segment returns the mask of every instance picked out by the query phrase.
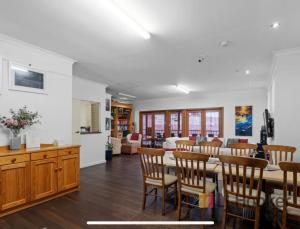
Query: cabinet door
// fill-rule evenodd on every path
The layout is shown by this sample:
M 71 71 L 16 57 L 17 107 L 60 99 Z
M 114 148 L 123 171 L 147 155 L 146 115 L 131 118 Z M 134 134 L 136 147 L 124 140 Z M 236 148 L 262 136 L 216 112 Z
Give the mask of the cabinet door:
M 31 162 L 31 190 L 32 200 L 35 200 L 50 196 L 56 193 L 57 191 L 57 158 L 49 158 L 51 159 L 46 159 L 42 160 L 34 161 Z
M 79 174 L 79 154 L 74 154 L 70 155 L 62 156 L 58 157 L 58 170 L 59 168 L 58 175 L 58 191 L 62 191 L 73 188 L 79 186 L 80 181 L 78 180 L 80 179 Z
M 1 183 L 0 187 L 1 191 L 0 200 L 0 205 L 1 211 L 18 206 L 24 204 L 29 201 L 30 197 L 30 166 L 29 162 L 22 162 L 24 163 L 19 163 L 7 165 L 0 166 L 0 177 Z

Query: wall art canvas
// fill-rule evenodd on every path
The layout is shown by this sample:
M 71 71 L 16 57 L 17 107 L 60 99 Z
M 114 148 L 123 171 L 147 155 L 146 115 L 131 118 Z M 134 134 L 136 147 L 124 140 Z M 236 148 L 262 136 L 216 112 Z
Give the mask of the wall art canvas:
M 105 127 L 106 130 L 110 130 L 111 128 L 111 119 L 110 118 L 106 118 Z
M 252 112 L 253 110 L 252 106 L 236 106 L 235 109 L 235 135 L 238 136 L 252 136 L 253 128 L 253 116 Z

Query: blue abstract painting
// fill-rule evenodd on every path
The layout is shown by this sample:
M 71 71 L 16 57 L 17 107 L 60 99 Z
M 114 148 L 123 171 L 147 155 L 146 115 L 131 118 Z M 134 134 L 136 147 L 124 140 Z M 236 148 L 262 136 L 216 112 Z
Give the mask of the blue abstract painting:
M 235 135 L 238 136 L 252 136 L 253 123 L 252 106 L 236 106 L 235 109 Z

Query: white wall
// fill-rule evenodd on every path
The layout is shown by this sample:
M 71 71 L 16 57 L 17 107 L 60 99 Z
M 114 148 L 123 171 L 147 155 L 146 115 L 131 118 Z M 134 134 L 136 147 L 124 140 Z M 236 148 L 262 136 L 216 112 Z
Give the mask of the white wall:
M 274 117 L 275 128 L 273 144 L 278 144 L 295 146 L 298 149 L 295 155 L 295 160 L 300 161 L 300 140 L 299 135 L 300 121 L 299 117 L 300 109 L 300 94 L 299 96 L 300 88 L 300 49 L 296 49 L 292 50 L 284 50 L 275 53 L 274 60 L 274 67 L 272 77 L 272 86 L 270 90 L 272 90 L 269 94 L 272 104 L 272 113 Z
M 105 110 L 105 100 L 107 96 L 106 93 L 106 85 L 101 84 L 96 82 L 84 79 L 74 76 L 73 79 L 73 98 L 76 99 L 89 101 L 96 102 L 100 102 L 100 131 L 103 133 L 97 134 L 93 134 L 81 135 L 81 151 L 80 166 L 85 167 L 105 162 L 105 144 L 107 140 L 107 137 L 110 133 L 110 131 L 105 131 L 105 117 L 107 116 L 107 112 Z
M 0 84 L 2 78 L 2 84 L 0 87 L 0 115 L 7 115 L 10 108 L 18 109 L 26 105 L 32 111 L 38 111 L 41 116 L 41 125 L 37 125 L 31 129 L 35 131 L 41 136 L 41 143 L 52 143 L 55 138 L 67 144 L 71 143 L 72 111 L 72 70 L 73 60 L 14 39 L 8 37 L 0 34 L 0 58 L 2 57 L 3 61 L 0 61 L 3 67 L 0 73 Z M 31 63 L 31 67 L 39 69 L 46 72 L 48 87 L 48 94 L 39 94 L 8 90 L 8 62 L 10 61 L 27 66 Z M 9 133 L 0 127 L 0 145 L 5 145 L 9 144 Z
M 260 134 L 260 129 L 263 124 L 263 112 L 267 107 L 267 90 L 261 89 L 257 89 L 255 90 L 239 92 L 217 93 L 209 93 L 203 94 L 196 96 L 188 95 L 184 97 L 177 97 L 161 99 L 157 99 L 140 101 L 136 101 L 135 105 L 135 115 L 134 119 L 138 130 L 139 128 L 139 112 L 141 111 L 154 110 L 194 108 L 224 107 L 224 138 L 235 137 L 235 106 L 249 105 L 253 105 L 253 137 L 249 137 L 249 141 L 253 143 L 259 142 Z

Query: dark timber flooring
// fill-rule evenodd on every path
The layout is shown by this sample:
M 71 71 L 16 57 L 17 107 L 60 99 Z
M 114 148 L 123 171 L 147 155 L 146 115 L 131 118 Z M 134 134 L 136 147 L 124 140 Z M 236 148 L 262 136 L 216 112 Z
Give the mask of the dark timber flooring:
M 176 210 L 174 209 L 173 200 L 169 200 L 166 206 L 166 215 L 161 217 L 161 202 L 159 198 L 156 202 L 150 197 L 147 202 L 146 210 L 142 212 L 142 180 L 140 168 L 139 159 L 137 155 L 127 156 L 114 156 L 112 162 L 87 168 L 81 170 L 81 187 L 80 192 L 75 192 L 62 197 L 4 217 L 0 218 L 0 228 L 28 228 L 32 229 L 37 228 L 132 228 L 142 228 L 138 226 L 87 226 L 86 220 L 129 221 L 133 221 L 147 220 L 151 221 L 158 220 L 177 220 Z M 189 215 L 186 216 L 185 220 L 200 220 L 200 215 L 202 220 L 210 219 L 210 211 L 206 216 L 206 211 L 197 209 L 192 209 Z M 208 228 L 221 228 L 223 209 L 221 197 L 219 196 L 216 210 L 215 225 Z M 228 228 L 252 228 L 253 224 L 250 222 L 230 219 Z M 180 226 L 155 226 L 158 228 L 193 228 L 190 226 L 186 227 Z M 263 222 L 265 228 L 270 228 L 271 224 L 267 222 Z M 183 215 L 188 211 L 184 208 Z M 143 226 L 143 228 L 152 228 L 149 226 Z

